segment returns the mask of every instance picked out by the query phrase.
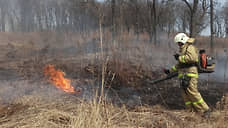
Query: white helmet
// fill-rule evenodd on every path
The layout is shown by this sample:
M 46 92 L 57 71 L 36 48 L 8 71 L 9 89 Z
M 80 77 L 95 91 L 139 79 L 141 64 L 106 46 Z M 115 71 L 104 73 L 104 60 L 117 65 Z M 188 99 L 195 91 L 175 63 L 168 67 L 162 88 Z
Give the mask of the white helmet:
M 185 33 L 184 33 L 179 33 L 175 36 L 174 41 L 176 43 L 180 42 L 184 44 L 190 39 Z

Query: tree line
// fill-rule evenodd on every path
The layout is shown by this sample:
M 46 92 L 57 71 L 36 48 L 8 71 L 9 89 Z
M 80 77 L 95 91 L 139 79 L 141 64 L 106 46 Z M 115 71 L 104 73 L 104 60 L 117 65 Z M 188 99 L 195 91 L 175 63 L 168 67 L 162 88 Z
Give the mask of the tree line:
M 201 33 L 204 29 L 210 25 L 210 2 L 213 1 L 214 10 L 213 23 L 215 36 L 222 37 L 228 37 L 228 2 L 223 6 L 212 0 L 104 0 L 102 3 L 95 0 L 0 0 L 0 32 L 29 32 L 42 31 L 85 32 L 98 29 L 101 22 L 104 27 L 110 29 L 114 36 L 121 32 L 128 32 L 132 31 L 137 35 L 143 32 L 150 34 L 150 40 L 156 42 L 156 38 L 158 33 L 164 32 L 168 34 L 175 32 L 188 32 L 191 36 L 195 36 Z

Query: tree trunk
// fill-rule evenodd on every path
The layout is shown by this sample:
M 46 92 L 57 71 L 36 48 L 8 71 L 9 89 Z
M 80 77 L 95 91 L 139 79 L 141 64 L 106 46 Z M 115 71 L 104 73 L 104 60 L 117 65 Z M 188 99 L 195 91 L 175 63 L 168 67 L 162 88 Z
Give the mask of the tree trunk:
M 153 14 L 152 11 L 153 13 L 151 1 L 147 0 L 147 4 L 148 10 L 150 13 L 147 14 L 149 14 L 148 17 L 148 22 L 147 31 L 149 34 L 149 42 L 151 43 L 153 40 L 153 33 L 152 29 L 153 31 L 152 24 L 153 24 L 152 21 Z
M 112 40 L 113 42 L 116 35 L 116 30 L 115 17 L 115 8 L 116 2 L 117 1 L 113 0 L 111 2 L 111 8 L 112 12 L 111 17 L 111 21 L 112 27 L 111 25 L 112 36 Z
M 182 30 L 185 34 L 186 30 L 186 24 L 187 26 L 186 21 L 186 17 L 184 15 L 182 18 Z
M 190 11 L 190 21 L 189 25 L 190 33 L 190 37 L 195 37 L 196 35 L 196 19 L 195 21 L 196 14 L 198 7 L 199 0 L 194 0 L 193 4 L 193 8 L 191 5 L 187 0 L 181 0 L 185 2 L 188 7 Z
M 214 13 L 213 4 L 213 0 L 210 0 L 210 18 L 211 32 L 211 37 L 210 46 L 211 52 L 213 52 L 214 40 Z
M 192 21 L 191 26 L 192 24 L 191 28 L 192 26 L 191 30 L 190 37 L 195 37 L 196 35 L 196 21 L 195 17 L 196 19 L 196 14 L 198 7 L 198 3 L 199 1 L 198 0 L 194 0 L 193 7 L 191 15 L 191 23 Z
M 152 6 L 153 12 L 153 26 L 154 40 L 154 44 L 157 45 L 157 21 L 156 8 L 156 0 L 153 0 L 153 8 Z
M 139 3 L 137 2 L 139 1 L 135 0 L 135 25 L 136 29 L 135 32 L 136 30 L 137 40 L 139 39 L 139 32 L 140 34 L 139 29 L 140 29 L 139 22 L 139 8 L 137 4 Z
M 4 32 L 5 32 L 5 12 L 4 11 L 6 10 L 1 10 L 1 31 Z

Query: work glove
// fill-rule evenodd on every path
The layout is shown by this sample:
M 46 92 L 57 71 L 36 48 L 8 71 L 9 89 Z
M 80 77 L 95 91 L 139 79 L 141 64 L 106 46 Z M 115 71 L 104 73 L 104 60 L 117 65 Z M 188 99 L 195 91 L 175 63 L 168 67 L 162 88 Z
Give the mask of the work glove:
M 163 69 L 164 73 L 168 75 L 169 73 L 170 75 L 170 71 L 167 69 Z
M 175 54 L 174 57 L 176 60 L 179 60 L 179 56 L 181 56 L 179 54 Z

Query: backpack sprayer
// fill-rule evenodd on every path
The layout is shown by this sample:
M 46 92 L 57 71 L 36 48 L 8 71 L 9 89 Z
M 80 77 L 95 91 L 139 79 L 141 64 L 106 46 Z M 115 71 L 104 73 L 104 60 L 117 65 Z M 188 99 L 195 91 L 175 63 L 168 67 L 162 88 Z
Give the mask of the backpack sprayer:
M 214 71 L 215 65 L 215 61 L 214 57 L 213 57 L 206 55 L 206 50 L 203 49 L 199 51 L 199 60 L 197 65 L 198 69 L 198 72 L 201 73 L 213 73 Z
M 199 51 L 199 57 L 198 61 L 199 59 L 198 63 L 196 63 L 197 68 L 199 73 L 213 73 L 214 71 L 215 65 L 215 61 L 214 57 L 209 56 L 206 54 L 206 50 L 203 49 Z M 178 76 L 178 72 L 175 72 L 171 73 L 164 78 L 162 78 L 154 80 L 149 80 L 148 82 L 149 84 L 153 84 L 160 83 L 160 82 L 168 80 Z

